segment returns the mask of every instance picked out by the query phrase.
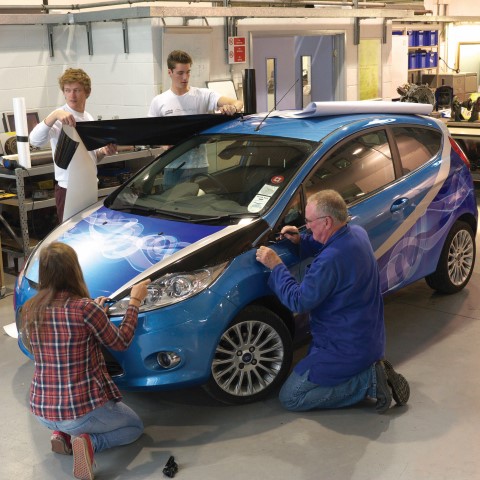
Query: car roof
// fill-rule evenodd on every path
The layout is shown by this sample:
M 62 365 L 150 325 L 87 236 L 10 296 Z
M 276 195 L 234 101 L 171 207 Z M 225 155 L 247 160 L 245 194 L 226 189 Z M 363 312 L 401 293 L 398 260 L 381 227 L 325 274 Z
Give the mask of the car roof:
M 312 102 L 303 110 L 274 111 L 232 118 L 225 115 L 209 114 L 172 117 L 157 117 L 80 122 L 75 127 L 87 150 L 99 148 L 107 143 L 114 143 L 118 145 L 173 145 L 201 132 L 268 135 L 280 137 L 304 139 L 319 142 L 326 136 L 340 128 L 344 128 L 355 123 L 360 129 L 363 121 L 366 126 L 383 123 L 402 122 L 425 124 L 428 118 L 432 126 L 436 123 L 431 117 L 422 117 L 432 111 L 432 105 L 401 102 L 371 101 L 352 101 L 336 102 Z
M 371 113 L 363 114 L 357 113 L 332 116 L 323 116 L 303 118 L 277 117 L 267 117 L 266 113 L 263 118 L 259 115 L 245 117 L 239 120 L 215 126 L 201 133 L 243 134 L 292 138 L 320 142 L 327 136 L 340 129 L 347 135 L 353 131 L 365 128 L 390 124 L 407 124 L 430 126 L 438 129 L 438 125 L 433 118 L 416 115 L 411 115 L 380 113 Z

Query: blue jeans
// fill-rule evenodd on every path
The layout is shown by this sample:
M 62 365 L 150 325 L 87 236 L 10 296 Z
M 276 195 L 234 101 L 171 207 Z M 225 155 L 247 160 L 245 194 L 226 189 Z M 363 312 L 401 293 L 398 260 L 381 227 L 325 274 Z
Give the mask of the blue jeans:
M 88 433 L 92 441 L 95 453 L 112 447 L 131 443 L 138 439 L 143 432 L 144 427 L 141 419 L 133 410 L 122 402 L 109 401 L 104 405 L 95 409 L 81 417 L 73 420 L 52 421 L 36 416 L 37 420 L 51 430 L 58 430 L 66 433 L 72 436 L 77 436 L 84 433 Z
M 376 380 L 375 364 L 345 382 L 335 386 L 321 386 L 311 382 L 308 379 L 309 371 L 306 371 L 302 376 L 293 371 L 282 387 L 279 396 L 279 400 L 286 409 L 292 411 L 306 411 L 314 409 L 330 409 L 346 407 L 357 403 L 361 401 L 367 396 L 376 398 Z

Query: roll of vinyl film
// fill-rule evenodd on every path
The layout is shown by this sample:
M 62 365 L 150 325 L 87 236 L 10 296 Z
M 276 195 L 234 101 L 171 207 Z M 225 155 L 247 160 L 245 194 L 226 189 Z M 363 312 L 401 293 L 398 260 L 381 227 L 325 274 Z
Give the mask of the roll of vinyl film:
M 29 136 L 25 102 L 24 97 L 13 98 L 13 107 L 17 140 L 17 148 L 19 165 L 27 169 L 31 168 L 31 161 L 28 134 Z

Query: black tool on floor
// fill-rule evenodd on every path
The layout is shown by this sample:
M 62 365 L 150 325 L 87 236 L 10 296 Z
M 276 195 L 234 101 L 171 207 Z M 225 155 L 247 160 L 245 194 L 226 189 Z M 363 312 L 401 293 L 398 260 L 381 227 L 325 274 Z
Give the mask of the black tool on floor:
M 175 461 L 173 456 L 170 456 L 163 470 L 163 473 L 166 477 L 173 478 L 178 471 L 178 466 L 176 462 Z

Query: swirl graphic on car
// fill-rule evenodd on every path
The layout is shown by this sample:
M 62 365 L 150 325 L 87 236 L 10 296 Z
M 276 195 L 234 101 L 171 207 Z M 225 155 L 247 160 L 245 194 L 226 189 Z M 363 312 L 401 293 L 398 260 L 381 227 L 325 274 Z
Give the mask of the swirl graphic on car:
M 125 260 L 137 271 L 141 272 L 169 256 L 188 246 L 190 242 L 180 241 L 176 236 L 158 233 L 152 233 L 142 236 L 147 227 L 137 218 L 114 214 L 107 215 L 105 212 L 99 211 L 84 219 L 82 228 L 79 228 L 81 224 L 63 235 L 69 243 L 75 243 L 90 244 L 103 258 L 113 261 Z M 84 222 L 89 225 L 85 228 Z

